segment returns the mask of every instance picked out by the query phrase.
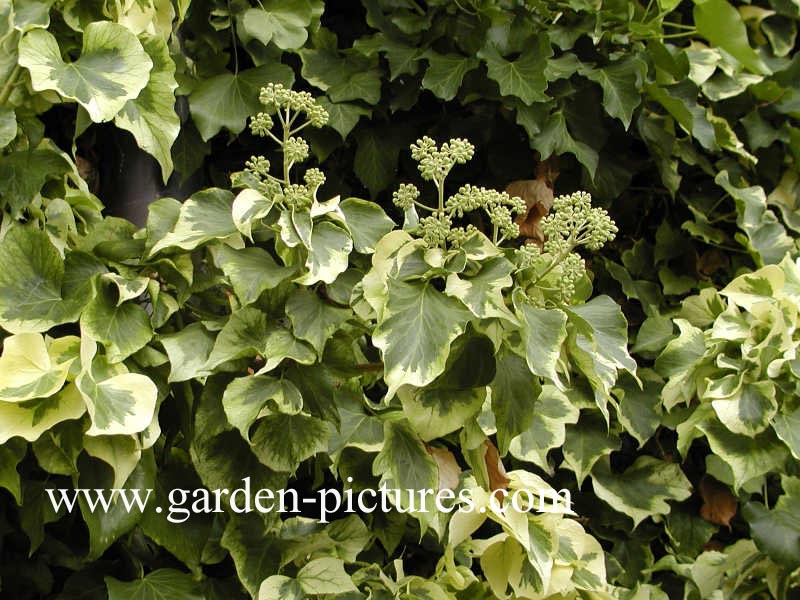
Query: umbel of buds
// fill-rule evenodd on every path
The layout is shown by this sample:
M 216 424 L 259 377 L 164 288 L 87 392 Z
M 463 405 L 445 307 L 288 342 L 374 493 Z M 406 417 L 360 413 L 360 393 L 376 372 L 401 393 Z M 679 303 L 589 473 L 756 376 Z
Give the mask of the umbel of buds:
M 316 198 L 317 191 L 325 183 L 325 176 L 319 169 L 311 168 L 304 173 L 303 183 L 292 181 L 292 168 L 308 159 L 310 153 L 308 143 L 297 134 L 308 126 L 319 128 L 327 125 L 329 114 L 309 93 L 290 90 L 278 83 L 270 83 L 261 89 L 259 99 L 265 109 L 251 118 L 250 129 L 254 135 L 272 139 L 280 148 L 283 158 L 283 178 L 271 174 L 272 164 L 263 156 L 253 156 L 246 164 L 245 173 L 250 176 L 251 182 L 259 191 L 279 204 L 290 208 L 304 208 L 310 206 Z M 280 126 L 278 134 L 274 133 L 276 120 Z

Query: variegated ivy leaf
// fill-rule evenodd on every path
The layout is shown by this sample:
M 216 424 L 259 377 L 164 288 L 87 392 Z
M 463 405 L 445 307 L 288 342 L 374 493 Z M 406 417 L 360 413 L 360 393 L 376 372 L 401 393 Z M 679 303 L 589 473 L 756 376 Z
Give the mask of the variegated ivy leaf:
M 19 47 L 19 64 L 29 70 L 33 88 L 38 91 L 55 90 L 63 96 L 76 101 L 84 107 L 94 122 L 108 121 L 113 118 L 129 100 L 135 99 L 147 84 L 153 63 L 136 36 L 123 26 L 109 21 L 89 23 L 84 30 L 81 55 L 76 61 L 68 63 L 63 61 L 62 52 L 55 37 L 41 28 L 30 31 L 21 39 Z
M 101 276 L 102 279 L 109 281 L 115 285 L 117 289 L 117 297 L 116 306 L 119 306 L 125 302 L 139 297 L 147 290 L 150 279 L 146 277 L 140 277 L 130 278 L 124 277 L 116 273 L 106 273 Z
M 620 437 L 615 432 L 609 431 L 608 426 L 595 411 L 585 412 L 581 416 L 577 424 L 567 426 L 566 431 L 566 439 L 562 448 L 564 456 L 564 462 L 562 466 L 568 468 L 574 472 L 579 485 L 583 484 L 584 479 L 591 474 L 598 461 L 616 451 L 620 449 L 621 443 Z
M 201 323 L 192 323 L 175 333 L 162 335 L 158 337 L 169 358 L 170 367 L 169 382 L 178 382 L 203 377 L 209 373 L 204 367 L 213 348 L 215 339 L 205 328 Z
M 795 459 L 800 460 L 800 408 L 798 408 L 786 414 L 781 413 L 776 416 L 773 423 L 773 427 L 778 437 L 784 442 L 791 452 Z
M 120 297 L 116 302 L 109 283 L 101 279 L 96 286 L 96 293 L 81 316 L 81 328 L 94 339 L 101 342 L 105 347 L 110 362 L 120 362 L 146 345 L 153 335 L 149 317 L 143 307 L 131 301 L 123 302 Z M 131 289 L 122 287 L 127 293 Z M 115 280 L 118 288 L 120 284 Z
M 314 417 L 303 414 L 284 414 L 278 413 L 265 416 L 257 424 L 251 440 L 252 450 L 262 464 L 275 471 L 294 473 L 303 461 L 327 449 L 330 430 L 328 423 Z
M 308 256 L 305 265 L 308 270 L 306 274 L 295 280 L 304 285 L 311 285 L 321 281 L 328 284 L 332 283 L 348 266 L 349 255 L 353 249 L 353 241 L 349 234 L 342 228 L 329 222 L 325 221 L 315 224 L 311 235 Z
M 81 341 L 81 356 L 82 370 L 75 382 L 85 403 L 93 424 L 85 434 L 89 436 L 131 434 L 143 431 L 150 426 L 155 410 L 158 393 L 156 386 L 147 376 L 136 373 L 130 373 L 123 363 L 110 364 L 104 356 L 96 356 L 96 343 L 85 334 Z
M 666 462 L 650 456 L 641 456 L 623 473 L 612 473 L 609 460 L 605 458 L 597 463 L 592 471 L 593 488 L 596 494 L 613 508 L 631 517 L 636 528 L 645 518 L 668 514 L 671 508 L 667 500 L 683 501 L 691 495 L 691 485 L 678 464 Z
M 736 491 L 751 480 L 762 477 L 768 473 L 783 472 L 784 464 L 789 454 L 785 446 L 770 429 L 753 436 L 742 435 L 731 432 L 715 418 L 701 420 L 695 427 L 705 434 L 712 452 L 730 467 L 733 478 L 732 485 Z
M 494 345 L 486 336 L 468 334 L 459 337 L 453 344 L 449 354 L 444 372 L 425 388 L 417 389 L 410 386 L 401 386 L 398 391 L 398 396 L 402 402 L 404 414 L 421 438 L 426 441 L 444 436 L 460 428 L 479 412 L 487 394 L 487 386 L 496 376 L 496 366 Z
M 438 467 L 412 427 L 404 420 L 387 420 L 384 425 L 384 444 L 373 463 L 373 474 L 381 477 L 381 483 L 386 483 L 387 489 L 412 490 L 438 489 Z M 408 508 L 408 498 L 401 493 L 397 499 L 390 495 L 392 502 L 399 500 L 401 507 Z M 418 501 L 415 506 L 419 508 Z
M 518 321 L 507 307 L 501 290 L 510 287 L 513 281 L 510 275 L 515 269 L 514 265 L 502 256 L 487 259 L 483 264 L 480 271 L 475 276 L 468 276 L 463 273 L 453 273 L 448 276 L 446 285 L 445 293 L 462 301 L 477 318 L 503 318 L 513 322 Z
M 345 223 L 352 237 L 355 250 L 360 253 L 367 254 L 373 253 L 380 239 L 394 229 L 395 224 L 378 204 L 356 198 L 347 198 L 339 204 L 339 209 L 343 215 Z
M 388 297 L 382 317 L 373 334 L 373 344 L 382 351 L 384 366 L 384 378 L 388 386 L 387 397 L 392 397 L 399 387 L 404 384 L 423 387 L 430 383 L 444 371 L 451 344 L 463 331 L 472 315 L 460 302 L 436 290 L 431 282 L 412 283 L 390 280 L 388 284 Z
M 4 444 L 13 437 L 18 436 L 28 441 L 35 441 L 46 431 L 62 421 L 80 418 L 86 411 L 87 407 L 75 384 L 69 384 L 58 393 L 48 398 L 37 399 L 22 403 L 14 403 L 0 402 L 0 444 Z
M 364 405 L 351 397 L 344 395 L 337 399 L 337 408 L 340 418 L 340 426 L 332 432 L 329 442 L 328 454 L 336 461 L 338 456 L 345 447 L 354 447 L 367 452 L 376 452 L 380 450 L 383 444 L 383 435 L 384 429 L 382 421 L 377 417 L 369 414 Z
M 34 228 L 17 226 L 10 229 L 0 243 L 0 326 L 13 333 L 42 332 L 60 324 L 77 320 L 83 307 L 92 297 L 91 281 L 94 275 L 106 271 L 97 259 L 81 253 L 69 252 L 64 260 L 50 241 L 47 234 Z
M 222 404 L 229 423 L 239 430 L 244 439 L 250 441 L 250 429 L 254 422 L 261 417 L 271 413 L 273 406 L 279 413 L 292 414 L 298 414 L 303 407 L 303 399 L 301 393 L 293 383 L 287 379 L 279 379 L 265 375 L 259 375 L 234 379 L 226 388 L 222 398 Z
M 321 357 L 325 343 L 333 334 L 351 315 L 351 311 L 334 305 L 309 289 L 299 288 L 287 298 L 285 307 L 286 313 L 292 324 L 295 336 L 310 343 Z
M 357 592 L 357 589 L 344 569 L 343 561 L 339 558 L 331 557 L 315 558 L 298 571 L 297 580 L 306 595 L 316 595 L 337 594 L 349 592 Z
M 180 208 L 179 216 L 172 230 L 154 244 L 149 252 L 151 256 L 166 248 L 175 247 L 191 250 L 213 239 L 222 239 L 237 233 L 237 229 L 232 219 L 231 208 L 233 197 L 231 192 L 217 188 L 210 188 L 193 194 Z
M 570 322 L 574 328 L 574 332 L 570 337 L 569 349 L 574 362 L 592 385 L 595 395 L 595 401 L 608 420 L 607 402 L 611 399 L 610 393 L 616 381 L 618 370 L 627 370 L 635 379 L 637 366 L 627 349 L 627 322 L 618 304 L 607 296 L 598 296 L 585 304 L 567 308 Z
M 553 466 L 548 462 L 547 457 L 549 450 L 563 446 L 566 438 L 566 426 L 578 422 L 580 411 L 576 408 L 565 394 L 552 385 L 544 385 L 535 406 L 529 409 L 532 413 L 532 421 L 529 427 L 510 441 L 509 450 L 512 456 L 535 464 L 547 472 L 552 472 Z M 503 420 L 504 413 L 496 418 L 498 422 L 498 441 L 499 439 L 500 424 Z M 516 413 L 508 412 L 508 420 Z M 492 400 L 494 406 L 494 390 Z
M 87 454 L 101 460 L 110 466 L 114 471 L 113 488 L 122 488 L 128 478 L 139 462 L 141 457 L 141 449 L 135 437 L 130 435 L 109 435 L 95 436 L 85 435 L 83 439 L 83 446 Z
M 53 340 L 34 333 L 26 333 L 9 336 L 3 342 L 3 351 L 0 357 L 0 401 L 11 402 L 20 402 L 37 398 L 46 398 L 59 391 L 65 383 L 72 364 L 78 356 L 79 337 L 69 336 Z
M 523 324 L 523 337 L 527 364 L 532 373 L 550 379 L 556 386 L 562 386 L 557 371 L 558 360 L 561 352 L 561 347 L 567 336 L 566 324 L 567 316 L 561 309 L 548 309 L 538 308 L 523 301 L 519 301 L 514 297 L 517 313 Z
M 215 263 L 220 267 L 229 279 L 240 304 L 244 306 L 254 303 L 265 290 L 274 288 L 296 271 L 294 267 L 285 267 L 278 264 L 269 253 L 259 247 L 251 247 L 236 249 L 224 244 L 211 248 Z
M 491 384 L 491 405 L 497 429 L 498 450 L 502 456 L 508 452 L 511 441 L 525 431 L 533 424 L 534 416 L 540 412 L 540 408 L 537 404 L 542 390 L 538 377 L 532 374 L 524 359 L 511 351 L 504 345 L 498 353 L 496 374 Z
M 262 194 L 256 190 L 249 188 L 243 190 L 235 197 L 232 207 L 232 218 L 235 225 L 241 234 L 252 240 L 252 230 L 253 222 L 268 215 L 274 204 L 274 200 L 268 199 Z
M 716 399 L 711 402 L 713 409 L 722 423 L 732 432 L 750 436 L 755 435 L 763 431 L 768 427 L 778 408 L 774 384 L 769 381 L 760 381 L 753 383 L 745 383 L 736 389 L 732 395 L 720 399 Z
M 138 146 L 154 157 L 161 167 L 162 178 L 165 184 L 173 170 L 171 148 L 180 131 L 180 119 L 175 110 L 175 98 L 174 91 L 178 86 L 175 77 L 175 65 L 171 57 L 165 39 L 157 36 L 147 36 L 142 39 L 143 47 L 155 65 L 150 72 L 147 85 L 135 99 L 128 100 L 114 120 L 116 126 L 131 132 L 136 139 Z
M 258 596 L 258 600 L 304 600 L 306 596 L 299 584 L 295 579 L 282 575 L 272 575 L 263 581 L 259 589 Z

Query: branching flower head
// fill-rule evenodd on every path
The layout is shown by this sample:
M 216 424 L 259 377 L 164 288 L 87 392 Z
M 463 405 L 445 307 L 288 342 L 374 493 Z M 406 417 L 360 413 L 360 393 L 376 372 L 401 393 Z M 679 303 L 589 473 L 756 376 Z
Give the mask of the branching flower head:
M 291 90 L 279 83 L 270 83 L 261 89 L 259 99 L 268 114 L 274 113 L 282 109 L 288 109 L 293 112 L 305 114 L 309 124 L 318 128 L 327 124 L 329 117 L 328 112 L 321 106 L 317 102 L 311 94 L 307 92 Z
M 399 187 L 392 195 L 393 202 L 399 209 L 406 210 L 412 207 L 414 203 L 420 195 L 419 189 L 415 185 L 403 183 Z
M 437 148 L 435 141 L 428 136 L 424 136 L 411 146 L 411 157 L 418 162 L 418 168 L 423 178 L 441 184 L 455 164 L 464 164 L 474 156 L 474 146 L 465 139 L 455 138 L 442 144 L 441 148 Z
M 452 221 L 449 216 L 442 212 L 438 211 L 432 215 L 420 219 L 420 230 L 422 234 L 422 238 L 429 247 L 440 247 L 444 245 L 448 238 L 452 225 Z
M 307 159 L 309 155 L 309 147 L 307 142 L 303 138 L 297 137 L 290 137 L 286 142 L 283 148 L 284 155 L 290 163 L 298 163 Z
M 576 192 L 572 194 L 560 196 L 554 199 L 551 213 L 541 221 L 541 228 L 547 239 L 546 247 L 549 251 L 558 250 L 563 246 L 575 247 L 584 244 L 589 250 L 598 250 L 607 242 L 613 240 L 618 230 L 612 219 L 604 209 L 591 207 L 591 196 L 586 192 Z

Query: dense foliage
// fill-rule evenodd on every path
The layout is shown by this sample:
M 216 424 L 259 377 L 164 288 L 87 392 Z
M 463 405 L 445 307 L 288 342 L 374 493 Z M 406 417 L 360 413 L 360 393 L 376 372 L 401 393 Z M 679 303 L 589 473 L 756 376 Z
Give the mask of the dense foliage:
M 800 590 L 800 358 L 800 251 L 800 60 L 796 52 L 800 4 L 791 0 L 731 4 L 728 0 L 658 1 L 366 0 L 344 3 L 309 0 L 152 0 L 96 1 L 0 0 L 0 328 L 0 596 L 12 598 L 106 599 L 499 598 L 790 598 Z M 233 497 L 176 523 L 165 509 L 170 489 L 241 489 L 245 477 L 252 491 L 390 488 L 468 491 L 481 511 L 444 513 L 424 498 L 415 506 L 395 498 L 392 511 L 245 513 Z M 114 184 L 131 164 L 109 165 L 102 139 L 128 139 L 151 157 L 165 195 L 151 204 L 143 224 L 119 218 Z M 120 499 L 103 512 L 83 496 L 74 512 L 52 510 L 47 488 L 153 488 L 156 496 L 144 511 L 128 510 Z M 529 512 L 492 502 L 503 491 L 529 491 L 532 501 L 567 490 L 575 512 Z

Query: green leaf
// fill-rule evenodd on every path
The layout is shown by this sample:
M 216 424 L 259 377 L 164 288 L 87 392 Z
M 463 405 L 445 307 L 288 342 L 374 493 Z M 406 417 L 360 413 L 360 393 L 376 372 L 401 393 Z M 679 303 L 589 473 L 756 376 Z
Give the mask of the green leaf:
M 153 63 L 134 34 L 124 26 L 106 21 L 87 24 L 84 30 L 81 55 L 75 62 L 65 63 L 56 38 L 50 33 L 42 29 L 35 29 L 25 34 L 19 45 L 19 64 L 29 70 L 33 88 L 38 91 L 53 90 L 65 97 L 76 101 L 86 109 L 93 121 L 98 122 L 111 120 L 129 100 L 135 99 L 146 85 Z
M 800 525 L 797 516 L 800 511 L 800 478 L 788 476 L 781 477 L 784 494 L 780 496 L 774 507 L 770 510 L 760 503 L 754 502 L 749 502 L 743 506 L 743 514 L 750 527 L 752 537 L 759 549 L 775 561 L 791 569 L 797 568 L 800 564 Z
M 251 247 L 235 249 L 223 244 L 212 248 L 215 263 L 220 267 L 229 279 L 241 306 L 246 306 L 255 302 L 265 290 L 273 289 L 295 272 L 296 268 L 280 266 L 263 248 Z
M 698 140 L 706 150 L 713 151 L 717 149 L 716 134 L 713 126 L 707 118 L 705 108 L 697 104 L 697 87 L 691 82 L 686 80 L 677 84 L 666 86 L 660 86 L 650 83 L 645 83 L 645 89 L 652 98 L 659 102 L 680 125 L 684 130 Z
M 194 194 L 182 204 L 178 219 L 171 231 L 153 245 L 150 251 L 151 256 L 166 248 L 175 247 L 191 250 L 202 244 L 211 240 L 224 238 L 238 232 L 233 222 L 231 208 L 233 197 L 231 192 L 217 188 L 210 188 L 198 192 Z
M 388 217 L 382 208 L 376 203 L 356 198 L 347 198 L 339 204 L 339 209 L 344 216 L 345 223 L 352 237 L 355 250 L 363 254 L 371 254 L 375 251 L 375 247 L 380 239 L 394 229 L 395 225 L 394 221 Z
M 86 556 L 86 561 L 95 561 L 116 541 L 135 527 L 143 516 L 137 506 L 129 510 L 123 501 L 111 502 L 107 511 L 99 501 L 98 493 L 108 493 L 109 482 L 102 469 L 83 469 L 75 486 L 93 491 L 88 497 L 97 502 L 93 510 L 87 501 L 87 495 L 79 495 L 80 511 L 89 533 L 89 551 Z M 130 490 L 140 489 L 140 497 L 143 502 L 148 490 L 154 488 L 156 467 L 152 452 L 147 452 L 142 458 L 126 482 L 124 489 L 129 490 L 128 498 L 133 498 Z
M 308 289 L 299 288 L 287 298 L 285 309 L 287 315 L 292 323 L 294 333 L 298 338 L 309 342 L 321 357 L 326 342 L 333 334 L 352 314 L 350 310 L 336 307 L 322 299 L 319 295 Z
M 373 463 L 373 474 L 381 477 L 381 483 L 386 482 L 387 489 L 413 490 L 438 489 L 438 469 L 434 460 L 427 451 L 419 438 L 409 424 L 404 421 L 386 421 L 384 425 L 384 444 Z M 401 501 L 406 500 L 401 497 Z
M 388 298 L 382 317 L 373 334 L 373 344 L 382 351 L 384 363 L 384 379 L 389 387 L 388 396 L 392 397 L 400 385 L 407 384 L 422 387 L 430 383 L 444 371 L 451 344 L 463 331 L 471 315 L 460 302 L 439 292 L 429 283 L 407 283 L 390 280 Z
M 399 149 L 393 141 L 388 138 L 385 131 L 373 128 L 362 128 L 355 135 L 355 142 L 356 150 L 354 160 L 354 170 L 359 179 L 367 188 L 373 196 L 384 190 L 394 181 Z
M 91 297 L 88 287 L 92 272 L 81 272 L 83 265 L 80 255 L 70 254 L 63 260 L 44 232 L 26 227 L 12 227 L 0 243 L 0 325 L 12 333 L 41 332 L 60 324 L 77 320 L 84 305 Z M 68 287 L 69 281 L 76 274 L 85 279 L 73 288 Z
M 11 440 L 0 445 L 0 488 L 6 489 L 13 495 L 17 505 L 22 505 L 22 491 L 20 479 L 20 474 L 17 469 L 18 465 L 24 457 L 27 451 L 27 445 L 24 440 L 20 439 Z
M 579 485 L 582 485 L 584 479 L 593 472 L 595 466 L 600 459 L 619 449 L 621 444 L 620 438 L 616 434 L 609 432 L 606 424 L 595 414 L 584 413 L 578 423 L 567 427 L 566 440 L 563 446 L 564 460 L 564 465 L 574 472 Z
M 40 334 L 29 333 L 9 336 L 3 340 L 3 352 L 0 358 L 0 401 L 11 402 L 19 402 L 37 398 L 49 397 L 60 390 L 65 382 L 71 365 L 78 356 L 78 338 L 70 336 L 55 340 L 43 338 Z
M 775 416 L 773 423 L 774 430 L 778 437 L 784 442 L 791 452 L 795 459 L 800 460 L 800 407 L 787 414 L 782 413 Z
M 567 336 L 566 324 L 567 320 L 567 315 L 559 309 L 543 309 L 526 304 L 516 307 L 523 323 L 523 336 L 528 367 L 532 373 L 549 379 L 557 385 L 561 385 L 556 369 L 561 351 L 561 347 Z
M 661 390 L 663 386 L 660 382 L 643 378 L 643 385 L 639 385 L 633 378 L 625 376 L 618 383 L 619 387 L 614 391 L 619 400 L 618 416 L 625 429 L 629 433 L 643 446 L 656 431 L 661 423 L 662 412 L 661 405 Z
M 251 514 L 238 514 L 232 516 L 226 527 L 220 544 L 229 551 L 236 567 L 238 582 L 247 590 L 251 597 L 255 598 L 259 592 L 259 587 L 266 578 L 279 570 L 280 562 L 280 555 L 275 543 L 273 536 L 267 534 L 264 524 L 255 516 Z M 286 600 L 291 600 L 293 597 L 290 592 Z M 226 597 L 219 600 L 227 600 Z
M 203 600 L 204 596 L 199 591 L 197 582 L 188 574 L 172 569 L 163 568 L 151 572 L 143 578 L 129 582 L 123 582 L 111 577 L 105 577 L 109 600 Z
M 297 387 L 288 379 L 278 379 L 264 375 L 235 378 L 226 388 L 222 398 L 222 404 L 229 422 L 240 431 L 243 438 L 250 441 L 250 428 L 255 421 L 269 411 L 264 410 L 266 406 L 274 407 L 279 412 L 287 414 L 296 414 L 300 412 L 303 406 L 303 399 Z
M 204 80 L 194 89 L 189 97 L 189 105 L 193 119 L 204 141 L 208 140 L 224 128 L 234 134 L 240 133 L 244 128 L 248 117 L 258 112 L 261 106 L 258 99 L 260 88 L 268 82 L 281 83 L 287 87 L 292 86 L 294 79 L 293 72 L 289 67 L 278 62 L 270 62 L 261 66 L 234 73 L 226 72 Z
M 17 134 L 18 126 L 15 111 L 9 107 L 0 107 L 0 149 L 4 148 L 14 140 Z
M 19 403 L 0 402 L 0 444 L 4 444 L 10 439 L 17 436 L 29 441 L 35 441 L 44 433 L 60 422 L 80 418 L 86 411 L 86 405 L 83 400 L 80 393 L 74 384 L 70 384 L 57 394 L 48 398 Z
M 371 105 L 377 105 L 381 97 L 381 75 L 380 71 L 374 70 L 365 71 L 359 70 L 348 77 L 333 85 L 326 91 L 333 102 L 342 102 L 356 100 L 363 101 Z
M 337 408 L 340 418 L 340 427 L 332 432 L 329 442 L 328 454 L 335 460 L 344 448 L 349 447 L 357 448 L 366 452 L 376 452 L 380 450 L 383 444 L 383 436 L 384 430 L 382 420 L 368 413 L 362 403 L 344 396 L 337 404 Z
M 422 55 L 428 62 L 428 67 L 422 80 L 422 87 L 432 92 L 442 100 L 449 101 L 456 96 L 466 73 L 476 68 L 480 62 L 474 57 L 455 54 L 442 54 L 429 50 Z
M 571 153 L 587 170 L 591 178 L 594 178 L 599 160 L 599 155 L 595 149 L 583 142 L 574 139 L 568 130 L 564 112 L 559 110 L 551 114 L 538 136 L 532 137 L 530 141 L 531 147 L 540 152 L 542 158 L 565 153 Z
M 715 176 L 715 182 L 734 198 L 737 211 L 737 224 L 744 232 L 746 239 L 742 239 L 741 233 L 737 236 L 737 240 L 751 250 L 754 259 L 759 265 L 777 263 L 781 261 L 787 252 L 794 249 L 794 241 L 786 233 L 785 229 L 776 216 L 767 206 L 766 194 L 761 186 L 754 186 L 742 188 L 734 186 L 731 182 L 727 171 L 723 170 Z
M 545 92 L 547 85 L 545 74 L 545 69 L 548 59 L 554 54 L 546 34 L 540 34 L 527 42 L 525 48 L 519 57 L 512 61 L 507 60 L 502 57 L 495 46 L 489 45 L 479 51 L 478 56 L 486 62 L 489 77 L 498 83 L 502 96 L 515 96 L 528 105 L 538 102 L 545 102 L 549 99 Z
M 297 577 L 297 581 L 305 593 L 310 595 L 319 594 L 336 594 L 357 590 L 349 575 L 345 572 L 343 562 L 340 558 L 326 557 L 312 560 L 299 570 Z
M 615 509 L 631 517 L 635 527 L 648 517 L 668 514 L 671 509 L 668 500 L 683 501 L 691 495 L 691 484 L 677 464 L 667 462 L 648 456 L 641 456 L 621 474 L 612 473 L 608 458 L 598 462 L 592 472 L 593 489 L 597 495 Z
M 328 112 L 329 117 L 327 125 L 337 131 L 344 140 L 357 124 L 363 115 L 369 117 L 371 114 L 370 110 L 352 102 L 331 102 L 327 97 L 318 98 L 316 102 Z
M 725 0 L 695 0 L 693 14 L 698 33 L 714 45 L 721 48 L 730 54 L 750 71 L 768 76 L 772 72 L 751 46 L 748 39 L 745 25 L 739 12 L 729 3 Z
M 17 218 L 41 190 L 43 185 L 49 180 L 61 178 L 70 171 L 72 167 L 66 156 L 55 148 L 50 141 L 45 140 L 37 147 L 14 151 L 0 158 L 0 196 L 3 200 L 3 204 L 8 206 L 13 216 Z
M 542 389 L 537 376 L 533 376 L 524 359 L 503 347 L 498 355 L 496 375 L 491 384 L 491 404 L 497 428 L 498 449 L 501 455 L 506 455 L 513 438 L 521 434 L 532 425 L 539 408 L 536 404 L 539 399 Z
M 145 50 L 151 58 L 154 65 L 150 72 L 148 84 L 135 99 L 128 100 L 114 119 L 115 125 L 132 133 L 136 139 L 139 146 L 155 158 L 161 167 L 162 178 L 165 184 L 173 170 L 171 148 L 178 136 L 181 126 L 179 117 L 174 108 L 175 102 L 174 90 L 179 86 L 175 80 L 175 65 L 170 56 L 166 41 L 160 37 L 148 36 L 142 42 Z
M 603 90 L 603 107 L 610 116 L 618 118 L 628 130 L 634 111 L 641 102 L 640 86 L 646 72 L 646 64 L 637 57 L 629 57 L 610 64 L 602 68 L 582 70 L 581 73 L 591 80 L 599 84 Z
M 311 19 L 310 14 L 304 14 L 303 8 L 307 7 L 308 3 L 301 0 L 278 1 L 274 0 L 266 0 L 257 8 L 251 8 L 236 16 L 242 31 L 266 45 L 271 42 L 283 50 L 288 50 L 301 48 L 307 40 L 308 34 L 306 28 L 309 24 Z
M 143 307 L 134 302 L 117 303 L 111 285 L 101 279 L 96 286 L 96 293 L 85 309 L 81 317 L 81 326 L 84 332 L 105 346 L 108 359 L 112 362 L 120 362 L 146 345 L 153 335 L 149 317 Z
M 302 462 L 320 452 L 327 450 L 329 431 L 327 423 L 317 418 L 302 414 L 272 414 L 263 418 L 257 425 L 251 441 L 253 452 L 264 465 L 274 470 L 294 473 Z

